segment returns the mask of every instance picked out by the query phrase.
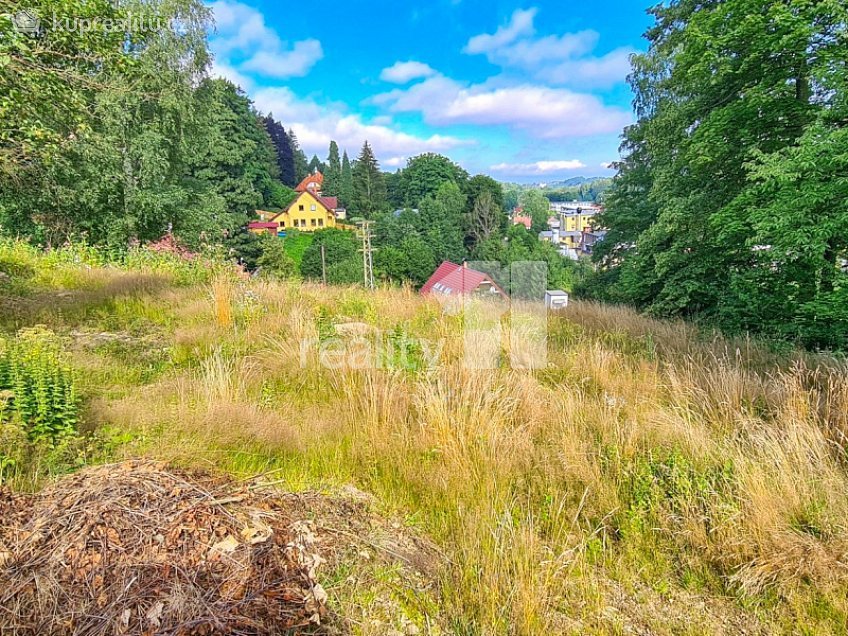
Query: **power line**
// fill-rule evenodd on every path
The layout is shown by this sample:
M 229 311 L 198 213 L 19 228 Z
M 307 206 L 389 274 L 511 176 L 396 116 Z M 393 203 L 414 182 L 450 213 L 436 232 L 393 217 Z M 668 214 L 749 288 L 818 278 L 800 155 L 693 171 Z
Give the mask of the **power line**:
M 360 250 L 363 254 L 363 278 L 365 287 L 373 290 L 375 286 L 373 267 L 373 260 L 372 233 L 371 227 L 374 221 L 368 221 L 364 220 L 358 222 L 360 239 L 362 239 L 362 247 Z

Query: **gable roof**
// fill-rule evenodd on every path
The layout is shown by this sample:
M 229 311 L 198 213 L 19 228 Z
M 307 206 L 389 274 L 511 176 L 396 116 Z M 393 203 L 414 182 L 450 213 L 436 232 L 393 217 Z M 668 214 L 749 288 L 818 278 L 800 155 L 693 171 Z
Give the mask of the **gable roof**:
M 314 192 L 308 190 L 299 193 L 298 196 L 281 211 L 271 218 L 270 221 L 275 221 L 282 215 L 287 213 L 301 200 L 303 196 L 308 195 L 324 208 L 326 212 L 334 215 L 334 208 L 329 205 L 330 202 L 328 197 L 321 197 Z
M 506 297 L 506 295 L 490 276 L 482 272 L 447 261 L 445 261 L 438 268 L 422 288 L 420 294 L 425 295 L 431 293 L 438 293 L 443 295 L 452 296 L 471 294 L 484 282 L 491 284 L 501 296 Z
M 315 173 L 308 174 L 295 189 L 296 192 L 304 192 L 308 190 L 315 190 L 320 191 L 321 186 L 323 185 L 324 177 L 320 171 L 316 171 Z M 315 184 L 317 185 L 310 188 L 309 186 Z

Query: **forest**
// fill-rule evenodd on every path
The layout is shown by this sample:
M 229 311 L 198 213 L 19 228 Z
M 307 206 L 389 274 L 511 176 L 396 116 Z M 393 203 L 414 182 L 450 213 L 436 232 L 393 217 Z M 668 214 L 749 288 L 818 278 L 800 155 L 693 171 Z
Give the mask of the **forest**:
M 848 345 L 848 65 L 848 6 L 843 2 L 726 0 L 706 2 L 677 1 L 651 9 L 656 23 L 648 32 L 649 51 L 634 57 L 630 83 L 634 93 L 637 122 L 625 131 L 618 175 L 606 197 L 602 223 L 610 232 L 595 256 L 602 270 L 584 290 L 605 301 L 630 304 L 662 317 L 682 317 L 713 322 L 732 332 L 754 331 L 816 348 L 845 349 Z

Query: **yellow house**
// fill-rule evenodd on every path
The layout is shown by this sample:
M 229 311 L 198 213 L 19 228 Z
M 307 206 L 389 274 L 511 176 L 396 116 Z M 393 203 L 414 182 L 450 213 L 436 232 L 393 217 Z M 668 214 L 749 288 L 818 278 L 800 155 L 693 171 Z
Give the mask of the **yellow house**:
M 249 231 L 258 234 L 281 234 L 293 229 L 305 232 L 313 232 L 327 228 L 333 228 L 337 226 L 337 218 L 343 218 L 344 209 L 339 208 L 337 197 L 323 196 L 321 192 L 321 187 L 323 183 L 323 175 L 318 171 L 306 176 L 296 189 L 297 197 L 283 210 L 275 213 L 257 210 L 260 221 L 251 222 L 248 227 Z
M 335 209 L 337 205 L 334 197 L 323 197 L 316 193 L 308 190 L 299 193 L 296 199 L 285 209 L 269 220 L 273 223 L 277 223 L 280 231 L 286 231 L 293 229 L 305 232 L 312 232 L 322 229 L 336 227 L 336 220 Z

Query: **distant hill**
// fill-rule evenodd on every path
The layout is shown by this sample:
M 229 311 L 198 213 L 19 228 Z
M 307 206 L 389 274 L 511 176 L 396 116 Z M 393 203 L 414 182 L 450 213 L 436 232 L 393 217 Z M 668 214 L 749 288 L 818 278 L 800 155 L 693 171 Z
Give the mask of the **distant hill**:
M 513 200 L 518 201 L 518 193 L 529 190 L 539 190 L 552 202 L 578 201 L 597 202 L 602 202 L 604 193 L 609 189 L 612 183 L 612 179 L 607 177 L 586 177 L 581 176 L 552 182 L 529 184 L 522 184 L 510 183 L 504 184 L 505 191 L 514 193 Z
M 552 182 L 547 183 L 546 187 L 549 189 L 553 189 L 567 187 L 578 186 L 595 182 L 596 181 L 604 179 L 600 177 L 584 177 L 580 176 L 578 177 L 573 177 L 565 180 Z

